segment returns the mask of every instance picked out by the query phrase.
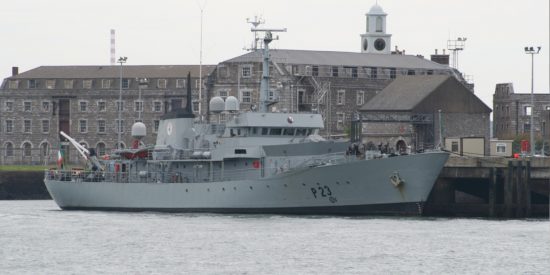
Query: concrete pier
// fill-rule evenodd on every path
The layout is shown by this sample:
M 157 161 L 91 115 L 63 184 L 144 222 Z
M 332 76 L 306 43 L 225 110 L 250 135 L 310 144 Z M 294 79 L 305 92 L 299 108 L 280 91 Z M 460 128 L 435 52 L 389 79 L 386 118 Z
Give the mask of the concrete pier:
M 469 216 L 503 218 L 549 217 L 550 158 L 537 158 L 515 159 L 488 157 L 473 158 L 469 157 L 450 157 L 433 189 L 424 211 L 425 215 L 442 216 Z

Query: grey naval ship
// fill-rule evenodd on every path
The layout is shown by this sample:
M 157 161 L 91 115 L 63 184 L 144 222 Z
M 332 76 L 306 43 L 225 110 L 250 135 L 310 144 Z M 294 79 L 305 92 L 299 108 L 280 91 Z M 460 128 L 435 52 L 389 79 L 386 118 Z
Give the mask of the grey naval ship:
M 272 35 L 268 31 L 264 40 L 264 58 L 259 107 L 257 111 L 240 112 L 237 98 L 211 98 L 210 111 L 216 113 L 225 112 L 228 117 L 227 123 L 204 123 L 196 119 L 192 111 L 191 101 L 187 101 L 186 107 L 166 113 L 161 119 L 155 146 L 146 146 L 139 142 L 146 132 L 145 125 L 139 122 L 132 126 L 132 135 L 136 140 L 132 148 L 115 150 L 108 160 L 98 158 L 93 149 L 84 148 L 70 137 L 62 133 L 76 148 L 88 163 L 88 169 L 81 171 L 48 170 L 45 175 L 45 184 L 52 197 L 62 210 L 162 211 L 179 212 L 307 214 L 339 215 L 392 214 L 418 215 L 448 157 L 447 153 L 438 151 L 415 154 L 389 155 L 381 152 L 361 150 L 362 146 L 345 141 L 323 139 L 318 133 L 324 126 L 321 114 L 268 112 L 269 44 Z M 191 98 L 190 80 L 188 75 L 187 98 Z

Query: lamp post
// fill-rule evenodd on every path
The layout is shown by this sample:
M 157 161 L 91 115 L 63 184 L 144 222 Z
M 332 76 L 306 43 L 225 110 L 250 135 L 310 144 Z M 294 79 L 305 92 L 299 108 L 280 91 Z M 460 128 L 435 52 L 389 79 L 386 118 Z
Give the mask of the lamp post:
M 534 55 L 539 53 L 541 49 L 540 45 L 535 49 L 534 47 L 530 46 L 528 47 L 524 47 L 524 50 L 526 54 L 530 54 L 532 58 L 531 75 L 531 104 L 530 125 L 530 138 L 531 156 L 535 156 L 534 128 L 534 108 L 535 110 L 534 101 Z
M 119 96 L 119 100 L 117 105 L 118 113 L 117 131 L 118 133 L 117 145 L 117 149 L 121 149 L 121 144 L 122 122 L 121 124 L 122 116 L 122 72 L 123 64 L 127 62 L 127 57 L 121 57 L 118 59 L 118 63 L 120 63 L 120 67 Z

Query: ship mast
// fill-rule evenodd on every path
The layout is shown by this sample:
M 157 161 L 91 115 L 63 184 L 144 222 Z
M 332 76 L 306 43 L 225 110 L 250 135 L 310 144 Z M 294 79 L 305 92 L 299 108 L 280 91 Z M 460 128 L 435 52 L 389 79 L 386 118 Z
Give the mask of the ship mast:
M 269 99 L 269 63 L 270 59 L 269 48 L 269 43 L 274 40 L 278 40 L 278 36 L 273 39 L 272 32 L 286 32 L 286 28 L 282 29 L 262 29 L 252 28 L 251 31 L 254 32 L 264 32 L 263 47 L 263 53 L 262 76 L 260 88 L 260 93 L 259 112 L 268 112 L 268 106 L 276 102 Z

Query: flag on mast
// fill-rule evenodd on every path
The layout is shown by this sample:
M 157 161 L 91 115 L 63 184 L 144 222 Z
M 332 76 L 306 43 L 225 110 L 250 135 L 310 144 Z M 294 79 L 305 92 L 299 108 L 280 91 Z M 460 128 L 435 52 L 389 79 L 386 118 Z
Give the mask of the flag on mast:
M 59 169 L 63 169 L 63 163 L 64 159 L 63 156 L 62 148 L 60 147 L 58 151 L 58 155 L 57 164 Z

